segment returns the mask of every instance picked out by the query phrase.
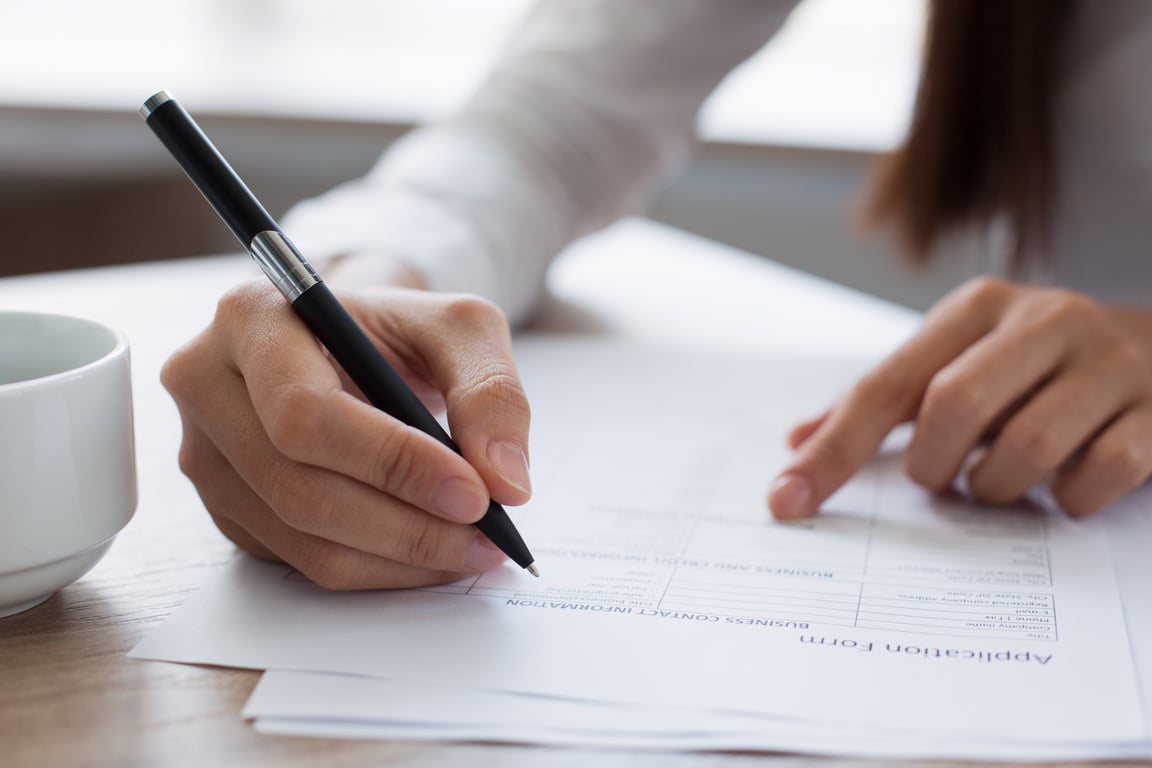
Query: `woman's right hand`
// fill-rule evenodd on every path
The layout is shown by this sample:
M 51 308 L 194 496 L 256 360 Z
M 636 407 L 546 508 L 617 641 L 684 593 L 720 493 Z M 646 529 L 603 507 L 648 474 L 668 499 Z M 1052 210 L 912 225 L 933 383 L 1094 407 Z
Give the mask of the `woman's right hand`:
M 161 378 L 179 408 L 184 427 L 179 461 L 220 530 L 240 547 L 259 557 L 286 562 L 320 585 L 336 589 L 409 587 L 449 581 L 499 566 L 506 558 L 472 524 L 484 514 L 490 497 L 506 505 L 523 504 L 530 496 L 527 451 L 529 407 L 513 362 L 508 324 L 498 308 L 478 298 L 393 288 L 340 296 L 342 303 L 393 366 L 433 412 L 445 407 L 451 432 L 464 456 L 367 404 L 278 292 L 264 280 L 239 285 L 223 297 L 211 326 L 169 358 Z

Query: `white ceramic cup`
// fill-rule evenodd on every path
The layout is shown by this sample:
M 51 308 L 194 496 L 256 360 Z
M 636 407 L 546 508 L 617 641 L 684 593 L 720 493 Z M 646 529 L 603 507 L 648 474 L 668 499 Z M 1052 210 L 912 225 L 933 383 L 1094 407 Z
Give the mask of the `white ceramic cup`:
M 0 618 L 31 608 L 83 575 L 100 560 L 135 512 L 137 499 L 128 340 L 120 332 L 90 320 L 55 314 L 0 311 Z

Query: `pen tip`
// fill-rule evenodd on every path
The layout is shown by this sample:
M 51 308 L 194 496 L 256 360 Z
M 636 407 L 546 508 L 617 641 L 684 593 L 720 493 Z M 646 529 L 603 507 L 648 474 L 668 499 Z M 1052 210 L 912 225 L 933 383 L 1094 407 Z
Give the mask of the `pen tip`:
M 526 566 L 526 570 L 534 576 L 538 578 L 540 576 L 539 571 L 534 562 Z

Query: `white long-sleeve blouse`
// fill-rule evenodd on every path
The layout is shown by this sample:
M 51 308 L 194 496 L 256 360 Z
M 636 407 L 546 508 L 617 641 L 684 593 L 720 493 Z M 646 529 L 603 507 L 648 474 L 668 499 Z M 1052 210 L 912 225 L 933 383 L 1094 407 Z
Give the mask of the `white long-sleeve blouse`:
M 317 258 L 343 253 L 387 254 L 416 270 L 432 290 L 474 292 L 496 301 L 515 323 L 529 313 L 540 294 L 549 261 L 575 238 L 642 210 L 692 148 L 697 114 L 703 101 L 732 69 L 772 38 L 796 3 L 784 0 L 543 0 L 533 9 L 479 91 L 453 116 L 413 131 L 393 145 L 368 175 L 296 206 L 284 220 L 303 251 Z M 1056 215 L 1042 279 L 1118 303 L 1152 306 L 1152 84 L 1152 4 L 1143 0 L 1113 0 L 1079 4 L 1066 46 L 1058 114 Z

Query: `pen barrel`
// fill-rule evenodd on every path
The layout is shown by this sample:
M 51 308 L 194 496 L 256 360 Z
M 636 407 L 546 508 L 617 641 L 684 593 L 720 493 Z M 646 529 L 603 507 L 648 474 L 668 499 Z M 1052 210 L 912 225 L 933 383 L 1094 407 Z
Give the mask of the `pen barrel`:
M 278 229 L 276 223 L 191 117 L 178 102 L 169 98 L 154 108 L 146 119 L 147 124 L 237 238 L 246 245 L 260 232 Z
M 491 542 L 521 568 L 528 568 L 534 563 L 534 559 L 518 530 L 512 523 L 503 507 L 497 502 L 490 500 L 488 508 L 484 516 L 474 524 Z
M 448 434 L 359 327 L 323 282 L 318 282 L 306 290 L 291 303 L 294 309 L 358 387 L 371 404 L 400 421 L 428 434 L 459 454 L 460 450 Z M 500 504 L 490 500 L 486 514 L 474 525 L 495 545 L 522 568 L 527 568 L 534 560 L 524 541 Z
M 292 307 L 345 371 L 371 404 L 402 422 L 430 435 L 454 451 L 460 453 L 453 440 L 364 333 L 324 283 L 319 282 L 306 290 L 292 302 Z

